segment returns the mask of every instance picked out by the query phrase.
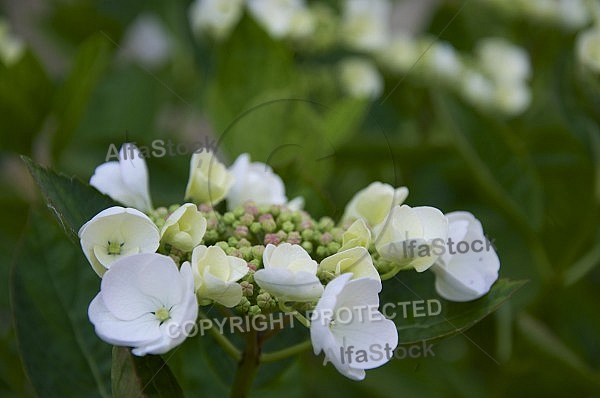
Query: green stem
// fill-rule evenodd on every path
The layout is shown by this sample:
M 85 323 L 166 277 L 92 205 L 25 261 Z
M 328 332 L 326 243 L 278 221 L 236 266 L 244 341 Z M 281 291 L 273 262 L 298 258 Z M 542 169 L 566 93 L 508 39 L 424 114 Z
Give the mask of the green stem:
M 214 328 L 211 323 L 211 327 L 208 330 L 212 336 L 230 357 L 237 361 L 241 360 L 242 354 L 240 351 L 226 336 L 222 334 Z M 199 311 L 199 317 L 204 320 L 204 319 L 208 319 L 205 314 Z
M 260 354 L 261 348 L 259 342 L 257 331 L 251 330 L 245 334 L 246 336 L 246 345 L 240 361 L 239 361 L 237 370 L 235 374 L 230 396 L 232 398 L 245 398 L 249 396 L 257 373 L 260 362 Z
M 400 272 L 401 267 L 397 265 L 391 269 L 393 270 L 387 272 L 387 273 L 380 275 L 381 280 L 384 281 L 392 278 L 399 272 Z
M 312 344 L 310 340 L 308 340 L 303 342 L 287 348 L 270 353 L 265 353 L 260 356 L 260 362 L 266 363 L 268 362 L 272 362 L 284 359 L 288 357 L 293 356 L 311 348 Z

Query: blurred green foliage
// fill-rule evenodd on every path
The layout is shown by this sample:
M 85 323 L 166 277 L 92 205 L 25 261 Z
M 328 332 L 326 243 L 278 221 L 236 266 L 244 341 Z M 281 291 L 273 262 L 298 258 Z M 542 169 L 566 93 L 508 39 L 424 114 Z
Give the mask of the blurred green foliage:
M 364 383 L 350 382 L 309 352 L 298 360 L 264 367 L 255 396 L 326 397 L 334 394 L 349 397 L 600 396 L 600 316 L 596 306 L 600 299 L 600 79 L 578 68 L 574 54 L 574 34 L 530 21 L 508 19 L 476 1 L 466 6 L 441 36 L 460 49 L 470 50 L 476 39 L 494 34 L 509 38 L 529 51 L 533 62 L 533 103 L 521 117 L 507 119 L 479 112 L 441 88 L 406 78 L 384 102 L 368 103 L 341 97 L 326 63 L 300 56 L 286 43 L 274 41 L 247 15 L 225 43 L 197 42 L 189 30 L 186 12 L 189 2 L 90 1 L 52 1 L 37 29 L 55 40 L 69 67 L 59 74 L 51 73 L 31 48 L 14 66 L 0 65 L 0 205 L 4 211 L 0 231 L 0 373 L 1 397 L 44 396 L 110 396 L 110 347 L 96 338 L 86 317 L 88 305 L 100 284 L 80 253 L 49 218 L 40 195 L 31 195 L 33 184 L 17 154 L 25 154 L 46 165 L 87 180 L 96 166 L 104 161 L 109 144 L 130 140 L 146 146 L 156 139 L 191 142 L 211 134 L 218 140 L 223 157 L 228 160 L 246 151 L 257 161 L 269 162 L 285 181 L 289 198 L 302 194 L 311 213 L 339 217 L 348 198 L 373 180 L 410 187 L 409 205 L 432 205 L 446 212 L 463 209 L 474 213 L 497 244 L 503 278 L 530 280 L 504 307 L 468 331 L 434 345 L 435 357 L 397 360 L 369 373 Z M 224 396 L 232 363 L 206 338 L 195 337 L 165 357 L 187 396 Z M 119 44 L 127 27 L 141 12 L 156 12 L 173 37 L 171 60 L 155 70 L 119 59 Z M 190 162 L 185 155 L 148 159 L 154 204 L 181 202 Z M 448 0 L 436 12 L 427 31 L 437 36 L 463 4 Z M 386 76 L 386 96 L 399 83 L 396 77 Z M 398 285 L 399 296 L 410 295 Z

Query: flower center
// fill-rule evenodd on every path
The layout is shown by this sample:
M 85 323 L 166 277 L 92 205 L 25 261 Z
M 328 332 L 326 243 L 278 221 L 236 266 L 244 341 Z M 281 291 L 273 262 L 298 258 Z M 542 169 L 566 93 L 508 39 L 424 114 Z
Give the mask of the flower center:
M 170 319 L 170 315 L 169 310 L 164 307 L 161 307 L 154 313 L 157 320 L 158 320 L 162 323 L 167 320 Z
M 120 243 L 116 241 L 108 241 L 108 245 L 107 250 L 108 254 L 113 255 L 119 255 L 124 244 L 124 242 Z

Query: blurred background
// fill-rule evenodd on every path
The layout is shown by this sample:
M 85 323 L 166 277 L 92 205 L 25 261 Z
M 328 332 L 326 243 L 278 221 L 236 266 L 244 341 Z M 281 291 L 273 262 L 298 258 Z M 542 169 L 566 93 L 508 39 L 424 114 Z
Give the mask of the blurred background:
M 219 0 L 183 1 L 4 0 L 0 2 L 0 175 L 0 396 L 110 396 L 110 347 L 96 339 L 87 319 L 87 307 L 99 284 L 75 245 L 64 238 L 58 226 L 35 231 L 48 244 L 65 249 L 63 256 L 81 267 L 81 273 L 63 267 L 57 274 L 41 265 L 62 263 L 64 257 L 30 258 L 30 265 L 16 259 L 28 226 L 29 211 L 46 206 L 18 154 L 87 182 L 95 167 L 105 161 L 110 145 L 131 141 L 150 147 L 155 140 L 175 143 L 216 142 L 221 160 L 229 165 L 239 153 L 249 152 L 253 160 L 269 163 L 286 183 L 288 197 L 304 196 L 307 210 L 316 217 L 328 215 L 338 219 L 351 195 L 376 180 L 410 188 L 409 206 L 432 205 L 446 212 L 466 209 L 477 216 L 496 245 L 501 262 L 501 277 L 529 282 L 495 313 L 466 332 L 434 345 L 435 357 L 396 360 L 368 373 L 365 382 L 350 382 L 309 352 L 297 361 L 287 361 L 262 376 L 255 396 L 320 397 L 342 394 L 347 397 L 499 397 L 600 396 L 600 222 L 600 0 L 582 0 L 350 0 Z M 229 375 L 223 374 L 222 354 L 198 337 L 169 361 L 187 396 L 225 397 Z M 189 154 L 147 158 L 154 205 L 181 203 L 189 169 Z

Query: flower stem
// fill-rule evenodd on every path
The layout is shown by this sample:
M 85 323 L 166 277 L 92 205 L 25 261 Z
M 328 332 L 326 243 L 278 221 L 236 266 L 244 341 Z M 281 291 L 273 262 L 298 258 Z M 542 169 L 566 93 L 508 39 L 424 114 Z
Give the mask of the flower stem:
M 394 268 L 390 271 L 382 275 L 380 275 L 381 280 L 384 281 L 392 278 L 400 271 L 401 267 L 399 266 L 394 266 Z
M 212 336 L 230 357 L 237 361 L 241 360 L 242 354 L 238 348 L 224 335 L 218 332 L 217 329 L 212 326 L 208 329 Z M 202 319 L 207 319 L 206 315 L 199 311 L 199 317 Z
M 298 354 L 310 348 L 312 344 L 310 340 L 308 340 L 303 342 L 287 348 L 270 353 L 265 353 L 260 356 L 260 361 L 264 363 L 268 362 L 272 362 L 284 359 L 291 356 Z
M 246 341 L 246 345 L 238 365 L 233 382 L 230 397 L 233 398 L 245 398 L 249 396 L 257 373 L 260 362 L 260 354 L 261 348 L 259 343 L 258 334 L 254 329 L 246 333 L 245 332 Z

